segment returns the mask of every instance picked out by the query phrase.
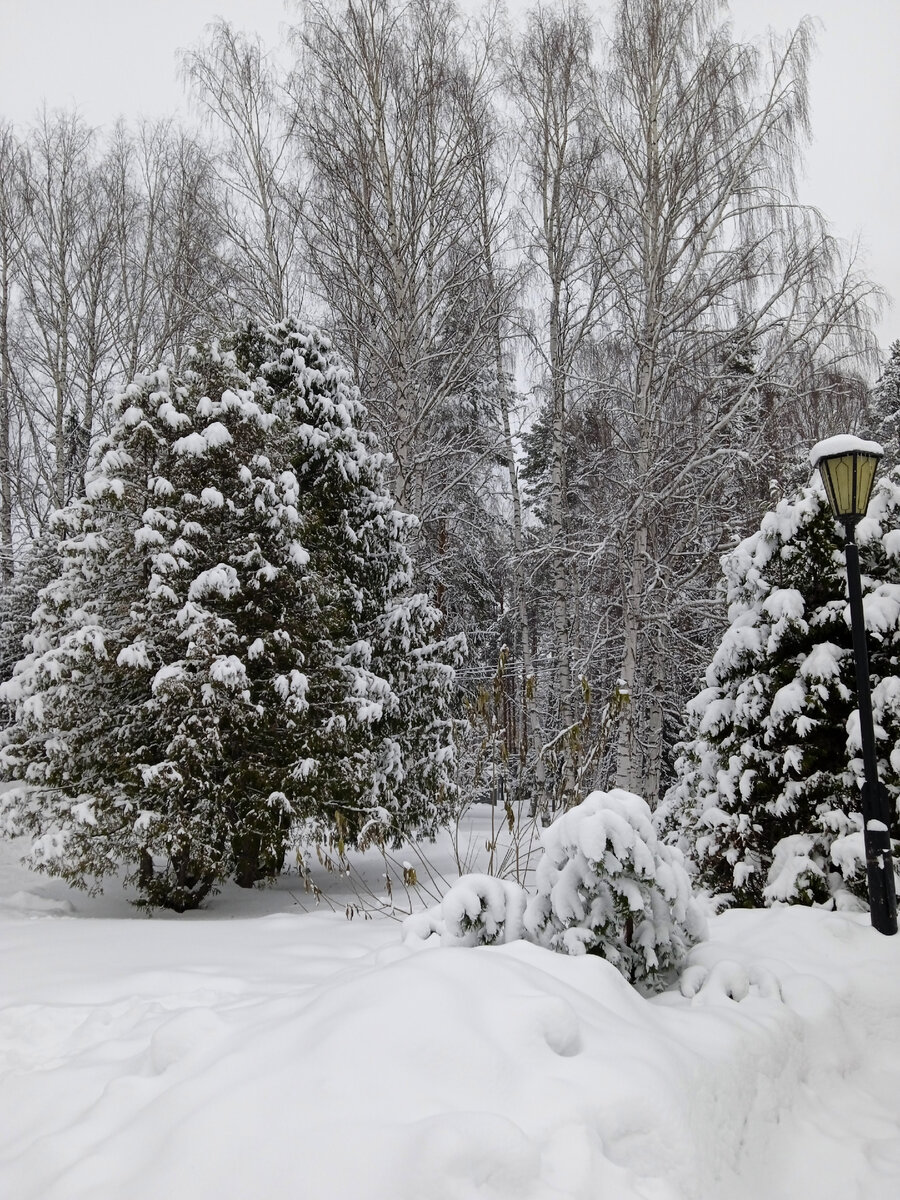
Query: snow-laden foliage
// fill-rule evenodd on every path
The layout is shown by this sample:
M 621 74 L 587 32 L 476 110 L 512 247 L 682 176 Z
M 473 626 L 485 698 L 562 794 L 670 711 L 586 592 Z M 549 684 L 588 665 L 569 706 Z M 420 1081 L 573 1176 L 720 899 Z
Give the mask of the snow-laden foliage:
M 37 604 L 40 591 L 58 571 L 57 538 L 49 533 L 45 533 L 38 538 L 19 564 L 14 577 L 0 587 L 0 684 L 8 681 L 11 677 L 16 663 L 25 653 L 24 639 L 31 630 L 33 612 Z M 0 723 L 4 720 L 5 707 L 0 701 Z
M 868 427 L 873 438 L 883 445 L 884 453 L 882 467 L 893 467 L 900 463 L 900 340 L 895 340 L 890 347 L 882 374 L 871 393 L 868 417 Z
M 759 530 L 722 558 L 730 624 L 706 674 L 706 685 L 687 707 L 687 734 L 677 766 L 677 778 L 665 801 L 666 821 L 679 830 L 682 846 L 697 864 L 701 882 L 744 906 L 788 902 L 858 906 L 867 894 L 859 796 L 862 769 L 842 531 L 833 520 L 819 485 L 784 500 L 763 519 Z M 893 474 L 881 480 L 856 534 L 860 549 L 880 778 L 896 811 L 900 782 L 900 485 Z
M 441 616 L 413 587 L 406 545 L 414 520 L 396 509 L 383 478 L 383 460 L 361 428 L 366 415 L 343 367 L 323 336 L 289 321 L 267 330 L 251 326 L 225 343 L 199 347 L 180 378 L 163 369 L 135 381 L 115 403 L 112 428 L 89 473 L 85 498 L 53 517 L 63 568 L 42 592 L 24 657 L 3 692 L 16 711 L 0 757 L 3 775 L 24 785 L 3 796 L 3 827 L 34 836 L 32 863 L 83 885 L 125 865 L 146 902 L 180 909 L 195 906 L 217 881 L 232 875 L 247 885 L 278 870 L 297 825 L 353 841 L 434 831 L 449 793 L 452 750 L 449 704 L 460 645 L 435 639 Z
M 630 981 L 651 989 L 682 962 L 688 949 L 705 935 L 705 922 L 693 896 L 691 882 L 680 851 L 660 842 L 646 801 L 620 788 L 607 792 L 595 791 L 543 830 L 535 877 L 535 891 L 529 896 L 517 882 L 479 874 L 466 875 L 446 893 L 440 904 L 405 920 L 405 941 L 418 942 L 437 934 L 443 946 L 493 945 L 523 938 L 568 955 L 598 954 L 614 965 Z
M 464 946 L 491 945 L 511 942 L 523 937 L 523 920 L 527 896 L 524 888 L 514 880 L 501 879 L 490 875 L 473 873 L 464 876 L 447 891 L 438 905 L 411 916 L 404 921 L 404 940 L 412 942 L 425 940 L 436 933 L 444 946 Z
M 632 983 L 651 983 L 681 962 L 689 947 L 703 934 L 703 920 L 692 894 L 691 884 L 679 850 L 661 843 L 645 800 L 616 787 L 608 792 L 596 791 L 560 817 L 542 832 L 543 854 L 536 869 L 536 894 L 529 899 L 524 923 L 532 939 L 566 954 L 596 953 L 615 965 Z

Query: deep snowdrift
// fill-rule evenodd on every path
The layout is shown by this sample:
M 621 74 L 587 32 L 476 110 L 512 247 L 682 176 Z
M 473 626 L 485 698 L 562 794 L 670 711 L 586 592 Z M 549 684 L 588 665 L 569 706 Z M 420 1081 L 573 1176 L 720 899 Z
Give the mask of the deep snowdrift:
M 644 1000 L 603 960 L 560 956 L 520 942 L 485 950 L 403 945 L 399 923 L 298 910 L 290 880 L 267 892 L 226 892 L 204 913 L 177 919 L 136 917 L 119 896 L 90 900 L 11 866 L 12 848 L 4 845 L 0 894 L 0 1196 L 22 1200 L 252 1200 L 279 1195 L 335 1200 L 595 1200 L 797 1200 L 896 1199 L 900 1194 L 900 939 L 882 939 L 859 916 L 798 909 L 727 913 L 711 920 L 711 940 L 693 951 L 681 993 Z

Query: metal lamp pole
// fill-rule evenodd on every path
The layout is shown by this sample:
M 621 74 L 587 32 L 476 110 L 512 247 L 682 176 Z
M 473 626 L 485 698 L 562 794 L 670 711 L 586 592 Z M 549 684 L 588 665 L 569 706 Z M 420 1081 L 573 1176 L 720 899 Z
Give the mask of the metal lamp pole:
M 855 538 L 856 525 L 866 514 L 878 464 L 884 452 L 881 445 L 850 435 L 838 435 L 817 443 L 810 453 L 812 468 L 818 468 L 832 512 L 845 528 L 845 552 L 857 686 L 860 739 L 863 762 L 863 782 L 861 798 L 868 889 L 872 926 L 884 935 L 897 934 L 897 907 L 891 847 L 889 798 L 879 783 L 858 547 Z
M 879 784 L 869 672 L 858 547 L 855 540 L 855 519 L 844 522 L 846 538 L 845 550 L 853 645 L 856 670 L 859 719 L 864 779 L 861 796 L 869 898 L 872 924 L 881 934 L 892 935 L 898 932 L 896 897 L 890 839 L 890 817 L 886 796 Z

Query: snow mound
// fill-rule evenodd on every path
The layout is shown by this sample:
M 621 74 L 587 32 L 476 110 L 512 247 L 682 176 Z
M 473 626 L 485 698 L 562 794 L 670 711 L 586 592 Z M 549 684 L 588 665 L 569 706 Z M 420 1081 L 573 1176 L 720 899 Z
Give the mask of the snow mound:
M 70 901 L 46 896 L 37 891 L 20 890 L 8 895 L 0 896 L 0 911 L 17 914 L 24 916 L 67 916 L 74 913 L 74 906 Z
M 711 919 L 709 940 L 691 951 L 680 990 L 645 999 L 601 957 L 559 955 L 522 941 L 457 955 L 399 943 L 394 921 L 352 921 L 324 913 L 227 920 L 91 919 L 18 921 L 0 916 L 0 1195 L 27 1200 L 237 1200 L 292 1192 L 335 1200 L 649 1200 L 797 1200 L 841 1200 L 860 1194 L 886 1200 L 900 1194 L 900 961 L 897 940 L 878 937 L 861 916 L 788 908 L 729 912 Z M 459 896 L 481 894 L 470 880 Z

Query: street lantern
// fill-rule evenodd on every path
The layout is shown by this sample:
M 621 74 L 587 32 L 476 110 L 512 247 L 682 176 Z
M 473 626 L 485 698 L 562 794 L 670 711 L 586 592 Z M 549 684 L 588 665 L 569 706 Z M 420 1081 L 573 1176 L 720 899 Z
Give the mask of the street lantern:
M 844 435 L 827 439 L 817 444 L 810 453 L 814 468 L 818 466 L 828 499 L 835 516 L 847 527 L 848 522 L 854 525 L 865 515 L 872 489 L 878 463 L 883 454 L 882 447 L 878 443 Z
M 819 470 L 832 511 L 845 528 L 845 551 L 857 685 L 860 736 L 863 760 L 862 808 L 868 887 L 872 925 L 882 934 L 897 934 L 897 909 L 890 835 L 891 818 L 888 797 L 879 785 L 858 549 L 855 540 L 855 528 L 866 512 L 878 463 L 884 452 L 879 444 L 849 435 L 841 435 L 816 443 L 810 454 L 811 465 Z

